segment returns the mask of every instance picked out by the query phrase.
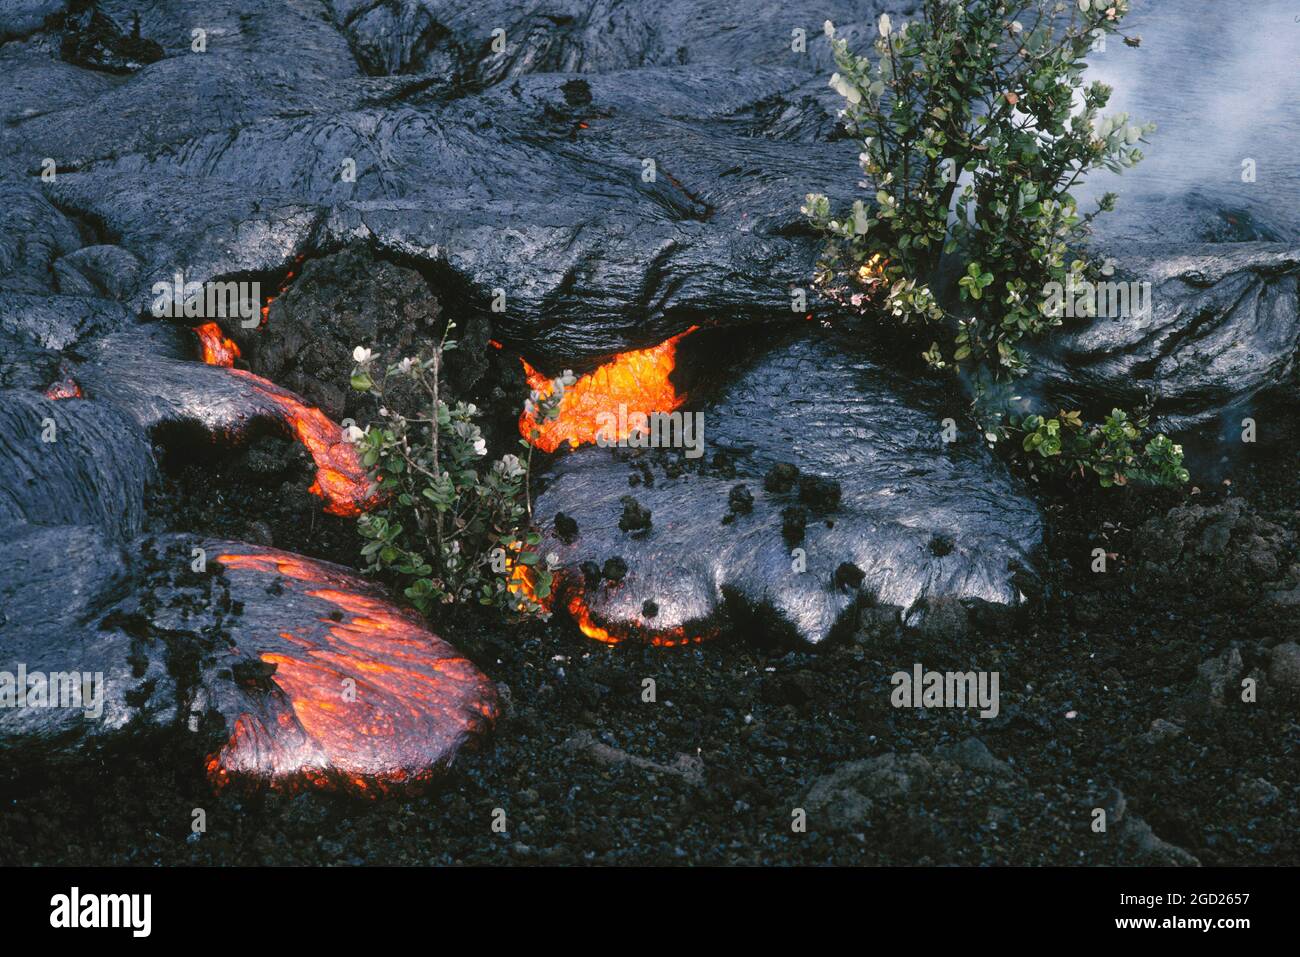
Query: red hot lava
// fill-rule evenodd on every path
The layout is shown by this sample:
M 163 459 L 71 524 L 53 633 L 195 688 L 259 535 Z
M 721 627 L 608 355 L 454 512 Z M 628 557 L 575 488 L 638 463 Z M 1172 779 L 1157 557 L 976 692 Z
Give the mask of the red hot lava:
M 194 330 L 199 339 L 205 364 L 227 367 L 231 374 L 241 377 L 279 409 L 285 422 L 312 457 L 317 467 L 317 475 L 308 490 L 326 500 L 325 512 L 337 515 L 358 515 L 375 500 L 365 469 L 354 446 L 344 438 L 341 428 L 317 408 L 306 405 L 297 395 L 247 371 L 233 368 L 234 361 L 241 356 L 238 346 L 225 336 L 217 323 L 208 323 Z
M 203 361 L 207 364 L 233 368 L 235 360 L 241 357 L 241 353 L 237 344 L 225 336 L 219 325 L 213 321 L 197 327 L 193 330 L 198 337 L 201 345 Z
M 366 470 L 354 445 L 344 438 L 340 427 L 317 408 L 306 405 L 297 395 L 247 371 L 231 368 L 230 373 L 248 381 L 252 387 L 276 405 L 283 412 L 284 419 L 312 457 L 317 467 L 316 478 L 308 490 L 325 499 L 328 514 L 357 516 L 377 500 L 377 494 L 370 485 Z
M 84 398 L 83 393 L 78 383 L 70 375 L 50 385 L 44 392 L 45 397 L 52 400 L 62 400 L 74 398 Z
M 584 635 L 606 644 L 616 644 L 629 640 L 639 640 L 655 646 L 674 647 L 702 642 L 715 635 L 712 631 L 690 634 L 684 626 L 648 631 L 632 627 L 620 630 L 605 627 L 596 623 L 586 603 L 582 591 L 570 596 L 567 605 L 569 613 Z
M 698 327 L 693 327 L 655 346 L 622 353 L 581 378 L 566 390 L 556 419 L 540 423 L 528 412 L 520 416 L 519 427 L 521 435 L 543 451 L 552 452 L 566 441 L 571 447 L 594 442 L 605 422 L 632 423 L 634 414 L 669 413 L 679 408 L 687 397 L 678 393 L 670 378 L 675 368 L 677 344 Z M 633 639 L 667 647 L 697 643 L 712 636 L 712 632 L 690 634 L 684 626 L 652 630 L 631 626 L 619 629 L 599 624 L 592 615 L 581 588 L 570 588 L 562 601 L 580 630 L 591 639 L 610 644 Z M 550 380 L 521 358 L 530 387 L 546 396 L 550 391 Z M 526 568 L 516 568 L 512 587 L 523 589 L 536 600 Z M 624 431 L 609 438 L 620 440 L 627 437 Z M 618 415 L 621 405 L 630 414 Z M 531 435 L 534 429 L 541 433 L 535 440 Z
M 267 579 L 277 581 L 300 597 L 295 606 L 315 610 L 317 615 L 293 630 L 258 641 L 257 658 L 274 667 L 272 693 L 250 693 L 226 744 L 206 760 L 209 779 L 219 790 L 235 780 L 268 781 L 274 788 L 334 787 L 374 796 L 427 781 L 468 741 L 489 729 L 498 714 L 492 683 L 456 650 L 426 630 L 415 615 L 392 606 L 361 581 L 336 569 L 284 553 L 263 553 L 221 554 L 218 559 L 234 585 L 264 590 Z
M 603 412 L 619 417 L 620 404 L 630 413 L 650 414 L 673 412 L 685 401 L 685 396 L 679 396 L 670 378 L 674 370 L 677 344 L 697 327 L 691 328 L 653 347 L 622 353 L 579 379 L 565 391 L 557 419 L 539 423 L 527 411 L 519 418 L 520 435 L 545 452 L 553 452 L 566 440 L 571 447 L 594 442 L 602 427 Z M 521 358 L 530 388 L 545 395 L 551 393 L 550 380 Z M 611 440 L 627 439 L 627 430 L 620 429 L 619 434 L 610 436 Z M 533 429 L 541 433 L 537 439 L 532 438 Z M 625 416 L 618 421 L 627 421 L 631 416 Z
M 277 297 L 283 294 L 291 283 L 295 276 L 295 271 L 290 269 L 277 289 L 276 293 L 268 297 L 261 309 L 261 321 L 259 325 L 259 329 L 267 324 L 269 320 L 269 310 L 271 305 Z M 295 266 L 300 265 L 306 257 L 301 255 L 295 258 Z

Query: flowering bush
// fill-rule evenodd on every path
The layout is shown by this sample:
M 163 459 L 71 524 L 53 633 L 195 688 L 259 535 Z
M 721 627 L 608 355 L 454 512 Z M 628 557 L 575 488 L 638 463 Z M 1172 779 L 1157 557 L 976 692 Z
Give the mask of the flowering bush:
M 358 518 L 358 531 L 367 541 L 362 550 L 369 571 L 386 571 L 399 577 L 411 602 L 426 613 L 439 604 L 475 602 L 523 614 L 544 614 L 542 603 L 550 593 L 556 557 L 542 558 L 536 550 L 541 536 L 532 528 L 529 488 L 531 459 L 509 454 L 488 462 L 486 442 L 475 420 L 480 412 L 471 402 L 448 403 L 443 395 L 443 362 L 457 344 L 448 338 L 455 325 L 449 322 L 441 342 L 418 355 L 383 366 L 368 348 L 356 347 L 350 385 L 379 399 L 381 422 L 363 429 L 351 425 L 346 435 L 356 446 L 381 504 Z M 383 405 L 386 389 L 400 377 L 415 381 L 429 402 L 423 416 L 407 417 Z M 544 398 L 535 393 L 530 401 L 546 417 L 554 417 L 565 388 L 574 378 L 568 373 L 552 382 L 553 392 Z M 528 575 L 531 588 L 520 587 L 523 575 Z
M 802 210 L 829 238 L 815 279 L 833 300 L 935 333 L 924 357 L 934 369 L 959 369 L 974 386 L 976 416 L 990 444 L 1015 436 L 1045 464 L 1097 473 L 1106 485 L 1129 481 L 1185 482 L 1180 449 L 1161 436 L 1116 455 L 1110 422 L 1089 427 L 1065 411 L 1047 421 L 1016 406 L 1008 382 L 1028 371 L 1023 343 L 1063 321 L 1044 293 L 1053 284 L 1072 289 L 1098 269 L 1076 253 L 1094 216 L 1113 208 L 1116 197 L 1108 192 L 1093 211 L 1081 216 L 1070 190 L 1093 168 L 1121 171 L 1143 159 L 1139 146 L 1155 124 L 1136 124 L 1125 114 L 1100 117 L 1112 91 L 1099 81 L 1084 85 L 1085 55 L 1099 37 L 1117 33 L 1129 0 L 924 0 L 922 20 L 894 27 L 888 15 L 880 16 L 875 59 L 854 53 L 826 22 L 838 71 L 829 83 L 846 101 L 842 120 L 863 145 L 859 160 L 873 201 L 855 200 L 850 210 L 835 214 L 826 195 L 809 194 Z M 941 305 L 940 268 L 957 265 L 956 307 Z M 1125 416 L 1126 429 L 1146 427 Z M 1045 424 L 1051 435 L 1034 438 Z

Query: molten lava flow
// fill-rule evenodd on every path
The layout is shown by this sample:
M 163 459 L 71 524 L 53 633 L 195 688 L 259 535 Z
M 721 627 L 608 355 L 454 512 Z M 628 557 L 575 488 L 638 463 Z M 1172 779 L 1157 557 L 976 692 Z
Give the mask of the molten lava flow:
M 83 398 L 83 393 L 78 383 L 69 375 L 50 385 L 44 392 L 45 397 L 52 400 L 61 400 L 73 398 Z
M 330 514 L 356 516 L 377 501 L 377 494 L 371 490 L 365 469 L 354 446 L 343 438 L 341 428 L 318 409 L 304 404 L 297 395 L 245 370 L 231 369 L 231 374 L 245 379 L 259 392 L 277 406 L 301 443 L 305 446 L 317 467 L 316 478 L 308 490 L 327 500 L 325 511 Z
M 372 795 L 426 781 L 464 742 L 489 728 L 497 713 L 491 683 L 466 659 L 424 628 L 417 617 L 394 607 L 350 576 L 289 554 L 221 554 L 218 559 L 233 583 L 264 591 L 268 579 L 295 593 L 295 607 L 317 608 L 319 613 L 296 629 L 258 638 L 257 659 L 274 667 L 272 692 L 252 691 L 245 695 L 248 710 L 236 716 L 229 741 L 207 760 L 208 777 L 219 790 L 234 779 L 250 778 L 278 788 L 335 787 Z
M 283 294 L 295 277 L 295 271 L 291 269 L 286 274 L 283 280 L 277 289 L 276 293 L 267 298 L 261 309 L 261 321 L 259 324 L 259 329 L 265 326 L 269 320 L 269 310 L 272 303 L 279 296 Z M 300 265 L 304 260 L 306 256 L 298 256 L 295 260 L 295 265 Z
M 193 330 L 198 337 L 202 348 L 202 357 L 205 364 L 227 367 L 232 367 L 241 354 L 236 343 L 224 336 L 222 329 L 214 321 L 197 327 Z
M 305 404 L 293 393 L 247 371 L 233 368 L 233 361 L 241 355 L 237 345 L 223 335 L 219 325 L 209 323 L 194 329 L 201 343 L 203 359 L 206 364 L 230 368 L 230 372 L 249 381 L 257 391 L 272 401 L 282 412 L 285 420 L 308 451 L 317 467 L 317 474 L 309 491 L 327 500 L 325 511 L 331 515 L 357 516 L 377 499 L 370 489 L 367 475 L 354 446 L 343 438 L 341 428 L 318 409 Z
M 605 429 L 611 442 L 624 440 L 632 429 L 629 423 L 643 415 L 672 412 L 684 402 L 686 396 L 679 396 L 670 379 L 675 366 L 677 343 L 697 327 L 692 327 L 654 347 L 623 353 L 581 378 L 567 389 L 561 401 L 558 418 L 540 423 L 528 411 L 521 415 L 519 425 L 521 435 L 542 451 L 553 452 L 566 440 L 572 447 L 596 441 L 597 434 Z M 551 393 L 550 380 L 521 358 L 530 388 L 545 396 Z M 605 413 L 620 424 L 614 429 L 609 429 L 605 421 Z M 534 429 L 541 433 L 535 440 L 531 435 Z M 619 415 L 621 405 L 627 414 Z
M 884 268 L 887 262 L 882 259 L 882 254 L 876 253 L 858 269 L 858 280 L 866 285 L 875 285 L 885 280 Z
M 627 640 L 639 640 L 659 647 L 674 647 L 703 642 L 715 634 L 711 631 L 688 635 L 685 626 L 654 630 L 645 629 L 638 626 L 629 626 L 620 633 L 597 624 L 593 618 L 582 593 L 578 592 L 569 598 L 567 608 L 572 618 L 584 635 L 606 644 L 617 644 Z
M 716 630 L 708 630 L 695 634 L 689 634 L 684 626 L 653 630 L 633 625 L 617 631 L 596 623 L 585 601 L 584 592 L 580 589 L 569 590 L 569 596 L 565 605 L 574 622 L 586 637 L 614 646 L 626 640 L 639 641 L 662 647 L 672 647 L 702 642 L 716 635 Z M 537 596 L 530 569 L 520 563 L 510 563 L 510 590 L 524 593 L 537 603 L 549 609 L 556 592 L 544 600 Z

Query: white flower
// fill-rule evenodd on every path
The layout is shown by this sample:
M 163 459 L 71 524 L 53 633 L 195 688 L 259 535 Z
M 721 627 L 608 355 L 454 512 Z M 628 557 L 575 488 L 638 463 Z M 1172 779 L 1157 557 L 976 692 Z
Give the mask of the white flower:
M 878 26 L 881 37 L 888 37 L 891 32 L 891 21 L 889 15 L 886 13 L 882 13 L 880 17 Z
M 356 346 L 353 352 L 353 360 L 359 364 L 363 364 L 371 360 L 374 355 L 370 349 L 362 346 Z
M 355 425 L 350 425 L 344 431 L 344 437 L 346 441 L 355 444 L 364 438 L 365 433 Z
M 1023 28 L 1022 24 L 1018 21 L 1014 21 L 1011 25 L 1011 32 L 1014 34 L 1019 34 L 1022 32 Z
M 826 37 L 831 38 L 834 36 L 835 28 L 831 20 L 827 19 L 823 25 L 823 31 Z
M 404 357 L 398 364 L 398 370 L 403 374 L 409 373 L 417 361 L 410 357 Z
M 476 455 L 481 456 L 486 455 L 487 450 L 485 441 L 483 438 L 479 438 L 474 441 L 473 448 Z

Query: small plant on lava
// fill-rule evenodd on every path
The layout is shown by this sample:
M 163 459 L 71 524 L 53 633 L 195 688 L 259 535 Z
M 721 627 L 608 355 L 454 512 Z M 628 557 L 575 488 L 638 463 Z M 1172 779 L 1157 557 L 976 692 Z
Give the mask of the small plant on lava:
M 923 355 L 933 368 L 955 370 L 973 385 L 975 415 L 989 444 L 1018 439 L 1029 469 L 1097 475 L 1106 487 L 1134 480 L 1165 484 L 1186 482 L 1181 449 L 1161 434 L 1142 440 L 1148 420 L 1116 410 L 1102 424 L 1087 424 L 1076 411 L 1039 415 L 1014 394 L 1014 380 L 1028 370 L 1024 343 L 1062 323 L 1058 301 L 1048 296 L 1048 288 L 1082 288 L 1099 274 L 1099 267 L 1078 253 L 1094 217 L 1113 208 L 1117 197 L 1107 192 L 1094 210 L 1081 216 L 1070 190 L 1093 168 L 1121 171 L 1143 159 L 1139 146 L 1155 124 L 1136 124 L 1125 114 L 1100 117 L 1112 91 L 1101 82 L 1084 83 L 1085 56 L 1098 38 L 1117 33 L 1129 0 L 924 0 L 922 19 L 894 28 L 887 14 L 880 17 L 875 59 L 853 53 L 828 20 L 826 27 L 838 70 L 829 83 L 846 101 L 842 122 L 862 144 L 860 163 L 875 202 L 857 200 L 845 212 L 833 213 L 827 196 L 810 193 L 802 210 L 829 238 L 816 278 L 820 290 L 843 305 L 890 317 L 905 326 L 933 329 L 934 340 Z M 940 303 L 941 275 L 959 274 L 952 309 Z M 1141 38 L 1120 35 L 1135 47 Z
M 526 615 L 543 614 L 551 589 L 555 561 L 537 553 L 541 537 L 532 526 L 529 488 L 531 448 L 526 459 L 508 453 L 489 463 L 485 438 L 475 421 L 480 412 L 473 403 L 445 401 L 443 375 L 445 356 L 458 345 L 448 337 L 456 326 L 450 321 L 439 344 L 384 367 L 368 348 L 356 347 L 350 385 L 379 399 L 381 421 L 364 429 L 350 425 L 347 436 L 356 446 L 376 492 L 377 506 L 358 518 L 358 531 L 367 541 L 362 550 L 368 572 L 396 574 L 413 604 L 426 614 L 438 604 L 476 603 Z M 414 380 L 429 403 L 423 415 L 408 417 L 384 405 L 386 387 L 400 377 Z M 550 396 L 533 396 L 542 418 L 553 417 L 572 377 L 567 373 L 552 382 Z

